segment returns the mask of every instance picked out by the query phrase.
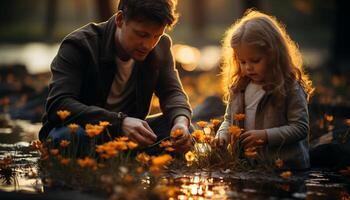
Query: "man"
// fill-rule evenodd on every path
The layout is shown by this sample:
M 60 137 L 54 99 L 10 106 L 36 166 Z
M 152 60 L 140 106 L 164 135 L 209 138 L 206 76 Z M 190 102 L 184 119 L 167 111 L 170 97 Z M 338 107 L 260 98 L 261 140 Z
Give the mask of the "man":
M 43 126 L 39 134 L 41 140 L 50 137 L 56 140 L 67 138 L 68 131 L 65 126 L 74 122 L 83 127 L 88 123 L 95 124 L 101 121 L 107 121 L 112 124 L 108 129 L 112 136 L 127 136 L 142 146 L 146 147 L 169 135 L 170 131 L 182 129 L 185 134 L 175 141 L 175 149 L 181 152 L 187 150 L 191 143 L 189 132 L 191 110 L 187 97 L 182 88 L 170 49 L 171 45 L 171 38 L 163 32 L 166 28 L 170 28 L 177 22 L 177 16 L 175 12 L 176 0 L 121 0 L 118 7 L 118 12 L 106 22 L 98 24 L 89 24 L 71 33 L 63 40 L 58 53 L 51 65 L 52 77 L 49 87 L 49 94 L 46 105 L 46 112 L 43 119 Z M 163 114 L 149 119 L 145 119 L 148 114 L 153 93 L 158 96 Z M 67 110 L 72 113 L 62 122 L 55 112 L 60 110 Z M 79 135 L 86 138 L 81 129 Z

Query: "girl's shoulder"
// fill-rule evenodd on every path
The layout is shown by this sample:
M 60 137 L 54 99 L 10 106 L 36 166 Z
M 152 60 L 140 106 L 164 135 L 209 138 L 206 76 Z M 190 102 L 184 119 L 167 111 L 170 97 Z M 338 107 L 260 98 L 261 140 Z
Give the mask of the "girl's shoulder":
M 307 96 L 306 92 L 299 81 L 295 80 L 294 80 L 289 84 L 288 85 L 290 86 L 287 86 L 287 93 L 290 95 L 302 95 Z

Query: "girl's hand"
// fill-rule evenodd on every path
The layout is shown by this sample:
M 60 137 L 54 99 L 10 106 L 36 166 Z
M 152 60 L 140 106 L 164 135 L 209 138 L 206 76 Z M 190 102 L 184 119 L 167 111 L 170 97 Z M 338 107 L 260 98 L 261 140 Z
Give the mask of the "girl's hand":
M 251 131 L 247 131 L 240 135 L 241 143 L 242 144 L 244 149 L 251 147 L 263 146 L 267 144 L 267 134 L 265 130 L 249 130 Z
M 227 146 L 227 141 L 221 137 L 216 137 L 216 139 L 215 137 L 211 143 L 211 147 L 212 146 L 215 148 L 223 148 Z

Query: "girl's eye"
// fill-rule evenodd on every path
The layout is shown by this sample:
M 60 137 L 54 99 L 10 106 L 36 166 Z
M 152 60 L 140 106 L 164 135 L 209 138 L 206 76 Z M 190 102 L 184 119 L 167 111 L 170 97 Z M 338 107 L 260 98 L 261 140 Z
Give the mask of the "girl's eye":
M 240 61 L 240 64 L 243 65 L 247 62 L 244 61 Z
M 255 63 L 259 63 L 260 62 L 260 58 L 258 59 L 253 59 L 252 62 Z

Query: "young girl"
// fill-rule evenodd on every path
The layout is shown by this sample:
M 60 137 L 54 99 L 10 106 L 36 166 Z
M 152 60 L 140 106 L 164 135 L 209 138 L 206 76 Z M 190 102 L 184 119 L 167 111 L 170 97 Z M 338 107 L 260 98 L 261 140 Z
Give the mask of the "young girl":
M 278 159 L 283 159 L 285 168 L 298 169 L 304 169 L 309 167 L 309 154 L 308 143 L 309 121 L 307 101 L 313 90 L 310 80 L 303 70 L 301 55 L 296 45 L 290 38 L 281 24 L 273 17 L 254 10 L 248 10 L 243 17 L 231 26 L 226 33 L 223 43 L 223 74 L 228 105 L 226 109 L 225 118 L 216 135 L 216 141 L 220 146 L 228 143 L 230 139 L 228 131 L 229 125 L 236 124 L 235 115 L 244 114 L 244 119 L 241 124 L 244 131 L 239 138 L 241 145 L 244 149 L 251 147 L 257 147 L 259 157 L 269 162 L 273 162 Z

